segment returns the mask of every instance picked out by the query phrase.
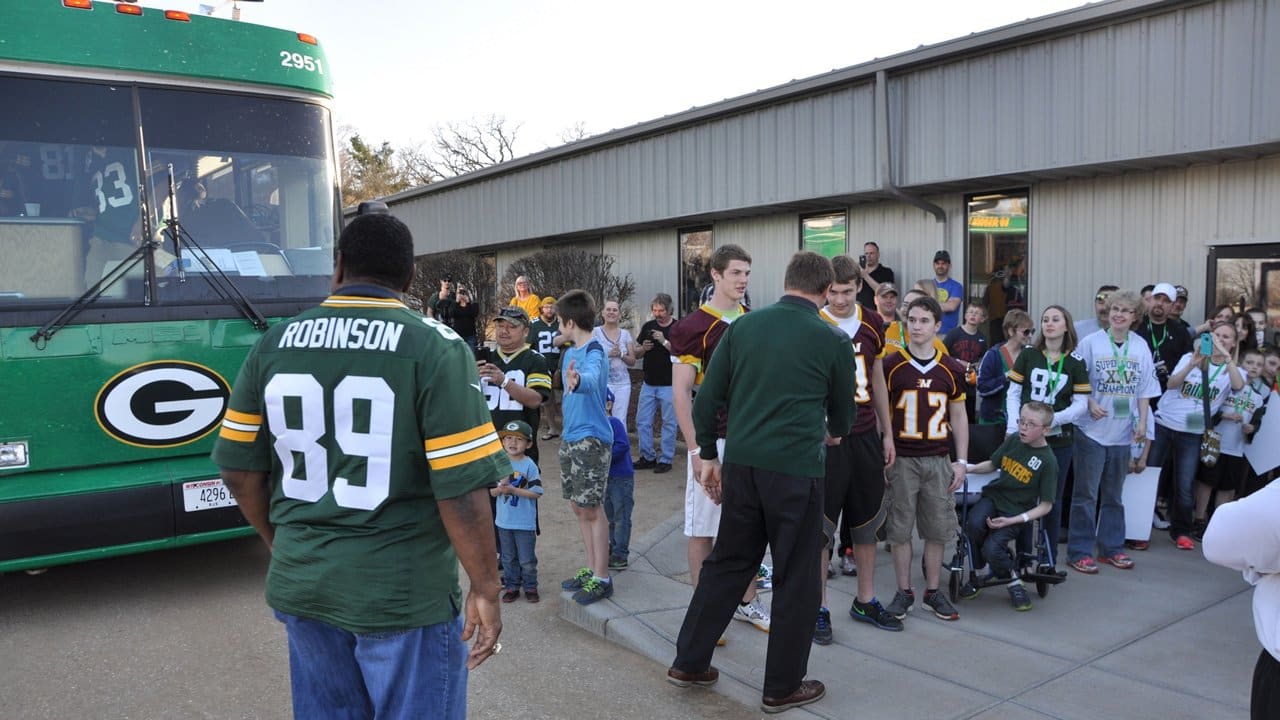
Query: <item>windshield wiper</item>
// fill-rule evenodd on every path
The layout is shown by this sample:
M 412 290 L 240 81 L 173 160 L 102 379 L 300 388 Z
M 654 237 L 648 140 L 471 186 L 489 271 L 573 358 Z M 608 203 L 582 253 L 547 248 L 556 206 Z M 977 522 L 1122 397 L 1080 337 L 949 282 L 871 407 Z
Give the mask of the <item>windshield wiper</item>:
M 258 331 L 265 331 L 269 325 L 263 314 L 256 308 L 245 294 L 237 287 L 179 221 L 177 205 L 176 186 L 172 164 L 168 164 L 169 213 L 165 223 L 165 233 L 169 236 L 173 243 L 178 282 L 186 283 L 186 272 L 183 260 L 183 246 L 193 252 L 196 261 L 203 265 L 205 272 L 200 273 L 212 289 L 225 301 L 233 305 Z
M 152 293 L 154 282 L 154 249 L 160 245 L 159 241 L 149 239 L 142 242 L 127 256 L 58 314 L 35 332 L 29 339 L 42 349 L 53 336 L 85 308 L 98 300 L 105 291 L 128 274 L 140 262 L 144 263 L 144 282 L 143 305 L 149 307 L 152 303 Z M 151 226 L 143 183 L 139 183 L 137 190 L 139 200 L 140 226 L 143 238 L 152 238 Z
M 182 249 L 185 244 L 209 272 L 201 273 L 207 282 L 224 301 L 234 306 L 258 331 L 266 331 L 268 324 L 266 318 L 225 274 L 181 224 L 178 219 L 173 167 L 171 163 L 167 166 L 169 189 L 169 217 L 165 222 L 165 232 L 173 241 L 179 283 L 186 282 L 185 268 L 182 262 Z M 162 241 L 149 239 L 139 244 L 127 257 L 105 274 L 93 285 L 32 335 L 29 339 L 40 348 L 84 309 L 98 300 L 106 290 L 126 276 L 139 262 L 143 262 L 143 306 L 152 306 L 155 281 L 154 251 L 162 246 Z M 149 213 L 142 184 L 139 184 L 138 192 L 143 238 L 153 238 Z

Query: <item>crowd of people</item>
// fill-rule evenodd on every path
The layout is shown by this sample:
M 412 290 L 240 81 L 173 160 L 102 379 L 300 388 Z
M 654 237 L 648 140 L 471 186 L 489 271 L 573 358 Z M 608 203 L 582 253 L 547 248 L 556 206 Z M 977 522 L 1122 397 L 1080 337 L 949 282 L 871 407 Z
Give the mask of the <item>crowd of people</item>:
M 1008 308 L 999 324 L 950 277 L 950 254 L 935 253 L 932 274 L 901 293 L 873 242 L 858 260 L 798 252 L 786 267 L 782 299 L 749 312 L 745 302 L 752 256 L 738 245 L 721 245 L 711 254 L 711 290 L 698 310 L 675 319 L 670 294 L 657 293 L 637 334 L 622 326 L 620 303 L 575 289 L 540 298 L 525 277 L 516 279 L 514 297 L 491 318 L 493 343 L 476 342 L 478 319 L 468 289 L 444 279 L 419 323 L 399 300 L 413 267 L 371 254 L 374 241 L 404 244 L 408 229 L 387 215 L 358 216 L 340 240 L 336 292 L 315 315 L 382 316 L 415 329 L 402 337 L 422 354 L 405 362 L 350 353 L 274 349 L 271 332 L 244 364 L 214 456 L 247 517 L 274 551 L 267 597 L 289 632 L 295 702 L 427 708 L 424 714 L 453 717 L 466 670 L 501 651 L 498 602 L 540 601 L 536 551 L 543 486 L 538 443 L 557 437 L 562 493 L 578 522 L 584 564 L 560 586 L 583 606 L 614 596 L 613 573 L 628 569 L 636 471 L 669 472 L 675 460 L 677 428 L 687 447 L 684 528 L 693 593 L 666 678 L 679 687 L 714 684 L 719 676 L 710 659 L 734 618 L 770 633 L 761 708 L 772 713 L 820 700 L 826 688 L 806 675 L 810 646 L 834 641 L 825 581 L 837 572 L 858 576 L 851 620 L 898 632 L 916 603 L 943 621 L 961 617 L 943 584 L 943 549 L 962 532 L 974 550 L 974 575 L 958 594 L 966 600 L 1003 583 L 1016 610 L 1032 609 L 1014 550 L 1037 521 L 1050 536 L 1036 571 L 1060 575 L 1056 549 L 1065 529 L 1067 567 L 1091 576 L 1104 564 L 1127 571 L 1148 541 L 1126 537 L 1121 490 L 1128 475 L 1161 465 L 1169 476 L 1152 520 L 1180 549 L 1193 550 L 1214 510 L 1267 484 L 1242 458 L 1276 382 L 1280 353 L 1257 347 L 1250 319 L 1223 308 L 1195 327 L 1181 319 L 1187 291 L 1163 282 L 1137 292 L 1104 285 L 1095 295 L 1095 316 L 1076 323 L 1063 305 L 1048 305 L 1035 320 L 1023 307 Z M 320 672 L 342 656 L 351 676 L 388 671 L 359 645 L 391 628 L 420 631 L 374 651 L 406 662 L 451 637 L 479 638 L 472 649 L 444 662 L 446 692 L 429 701 L 358 690 L 356 682 L 324 689 Z M 451 582 L 405 586 L 394 603 L 377 596 L 391 567 L 346 556 L 386 542 L 405 543 L 405 551 Z M 887 539 L 896 589 L 887 605 L 875 597 L 875 551 Z M 960 523 L 955 493 L 973 472 L 996 474 Z M 456 557 L 472 580 L 465 604 L 443 568 Z M 433 523 L 411 532 L 391 521 L 397 512 L 425 512 Z M 772 605 L 757 595 L 765 554 L 772 558 Z M 369 459 L 358 485 L 346 480 L 352 452 Z M 642 364 L 634 426 L 630 423 L 631 369 Z M 923 540 L 922 586 L 914 579 L 913 536 Z M 1207 429 L 1221 436 L 1214 459 L 1201 450 Z M 296 428 L 326 422 L 347 423 L 330 434 Z M 760 352 L 768 346 L 804 347 L 804 353 Z M 982 436 L 996 439 L 971 463 Z M 350 509 L 386 513 L 384 521 Z M 347 592 L 367 606 L 352 610 Z

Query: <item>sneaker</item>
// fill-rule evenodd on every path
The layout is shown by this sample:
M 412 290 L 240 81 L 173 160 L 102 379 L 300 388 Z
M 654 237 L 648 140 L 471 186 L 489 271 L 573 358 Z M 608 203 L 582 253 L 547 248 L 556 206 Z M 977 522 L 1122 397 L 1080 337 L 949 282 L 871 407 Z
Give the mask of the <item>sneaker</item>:
M 757 572 L 756 579 L 756 586 L 758 590 L 767 590 L 772 588 L 772 571 L 770 567 L 762 564 Z
M 1021 583 L 1011 585 L 1007 588 L 1011 602 L 1015 610 L 1022 611 L 1026 611 L 1032 609 L 1032 601 L 1026 587 Z
M 653 459 L 645 458 L 642 457 L 641 459 L 633 462 L 633 468 L 636 470 L 641 470 L 654 468 L 657 462 Z
M 1119 569 L 1132 569 L 1135 562 L 1124 553 L 1117 553 L 1110 556 L 1099 556 L 1098 561 L 1111 565 Z
M 850 549 L 841 559 L 841 573 L 845 576 L 857 576 L 857 566 Z
M 831 579 L 837 576 L 837 570 L 830 565 L 827 566 L 826 575 L 827 579 Z
M 576 571 L 571 578 L 562 582 L 561 585 L 562 589 L 568 591 L 575 591 L 581 589 L 584 585 L 586 581 L 592 577 L 592 572 L 589 568 L 583 567 Z
M 629 568 L 629 561 L 627 557 L 621 556 L 613 556 L 609 558 L 608 566 L 610 570 L 623 570 Z
M 756 628 L 766 633 L 770 632 L 771 619 L 768 613 L 759 603 L 758 598 L 746 604 L 739 604 L 734 614 L 734 619 L 752 624 Z
M 1198 541 L 1202 541 L 1205 532 L 1207 528 L 1208 519 L 1198 519 L 1193 521 L 1193 524 L 1191 532 L 1191 537 Z
M 903 621 L 915 603 L 915 596 L 914 591 L 910 589 L 906 590 L 899 589 L 896 593 L 889 606 L 886 607 L 886 611 L 895 618 Z
M 654 474 L 661 474 L 669 472 L 672 470 L 672 465 L 669 463 L 657 463 L 654 467 Z
M 538 603 L 540 599 L 539 591 L 535 588 L 526 588 L 524 592 L 526 599 L 529 603 Z
M 1099 570 L 1098 566 L 1091 556 L 1085 556 L 1077 560 L 1069 562 L 1071 568 L 1085 574 L 1097 574 Z
M 830 611 L 825 607 L 819 609 L 813 640 L 814 643 L 821 645 L 830 645 L 833 641 L 833 633 L 831 623 Z
M 1165 517 L 1158 507 L 1153 513 L 1152 528 L 1159 530 L 1167 530 L 1170 526 L 1170 522 Z
M 848 613 L 854 620 L 868 623 L 887 631 L 903 631 L 903 621 L 889 612 L 874 598 L 868 603 L 862 603 L 855 598 Z
M 1195 549 L 1195 542 L 1188 536 L 1184 535 L 1180 535 L 1173 540 L 1178 549 L 1191 551 Z
M 581 605 L 588 605 L 600 600 L 612 597 L 613 593 L 613 583 L 598 580 L 593 577 L 588 577 L 584 582 L 581 588 L 573 596 L 574 601 Z
M 518 588 L 508 588 L 501 594 L 501 602 L 505 603 L 509 603 L 513 602 L 519 598 L 520 592 Z
M 959 620 L 959 613 L 951 603 L 947 595 L 939 590 L 935 590 L 931 592 L 926 591 L 923 596 L 923 604 L 931 608 L 936 616 L 941 619 L 949 621 Z
M 977 597 L 981 594 L 981 590 L 976 580 L 972 579 L 960 587 L 957 594 L 960 599 L 969 600 Z

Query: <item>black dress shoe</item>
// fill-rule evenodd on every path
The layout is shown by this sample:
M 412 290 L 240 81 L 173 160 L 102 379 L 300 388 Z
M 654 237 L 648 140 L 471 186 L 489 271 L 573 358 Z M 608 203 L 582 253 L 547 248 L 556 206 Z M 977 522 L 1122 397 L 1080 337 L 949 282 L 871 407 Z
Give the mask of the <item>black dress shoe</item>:
M 672 465 L 668 463 L 658 463 L 654 468 L 654 472 L 658 474 L 669 472 L 672 469 Z
M 678 669 L 673 666 L 667 670 L 667 681 L 679 687 L 687 687 L 691 685 L 710 686 L 717 682 L 719 674 L 717 668 L 711 667 L 702 672 L 686 672 Z
M 642 457 L 640 460 L 633 461 L 633 469 L 640 470 L 653 468 L 657 464 L 655 460 Z
M 796 691 L 783 698 L 774 698 L 767 696 L 762 697 L 761 709 L 767 713 L 776 713 L 815 702 L 823 698 L 825 694 L 825 687 L 822 682 L 815 680 L 804 680 Z

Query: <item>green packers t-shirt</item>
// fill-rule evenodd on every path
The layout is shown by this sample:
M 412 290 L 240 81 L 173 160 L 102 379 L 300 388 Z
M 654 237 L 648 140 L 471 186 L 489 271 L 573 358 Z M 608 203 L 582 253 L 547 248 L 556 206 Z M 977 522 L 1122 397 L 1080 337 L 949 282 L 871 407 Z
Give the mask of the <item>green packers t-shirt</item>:
M 982 496 L 992 500 L 998 512 L 1004 517 L 1018 515 L 1035 507 L 1042 499 L 1051 501 L 1056 497 L 1057 470 L 1056 459 L 1050 446 L 1032 448 L 1021 441 L 1016 434 L 1006 439 L 990 458 L 1000 475 L 983 488 Z
M 371 286 L 347 287 L 316 307 L 271 328 L 249 353 L 237 379 L 212 457 L 220 467 L 268 472 L 271 486 L 269 518 L 276 531 L 266 591 L 268 605 L 288 614 L 315 619 L 356 633 L 418 628 L 450 620 L 461 607 L 456 557 L 440 517 L 436 502 L 488 486 L 513 472 L 492 424 L 470 350 L 449 327 L 408 310 L 391 292 Z

